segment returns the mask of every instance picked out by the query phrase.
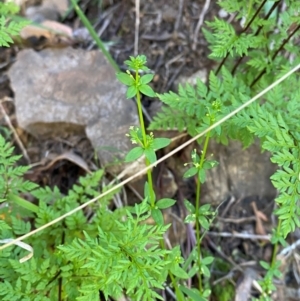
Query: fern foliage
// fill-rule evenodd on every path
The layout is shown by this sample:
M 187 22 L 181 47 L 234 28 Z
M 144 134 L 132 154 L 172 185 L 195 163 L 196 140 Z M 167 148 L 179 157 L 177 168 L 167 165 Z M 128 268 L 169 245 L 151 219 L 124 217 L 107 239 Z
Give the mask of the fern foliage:
M 0 292 L 1 300 L 40 300 L 47 301 L 60 299 L 65 300 L 99 300 L 99 291 L 107 297 L 119 298 L 123 293 L 135 300 L 147 300 L 162 299 L 157 290 L 164 289 L 169 270 L 180 278 L 186 277 L 186 272 L 179 267 L 182 260 L 178 246 L 171 250 L 161 249 L 160 243 L 169 225 L 152 225 L 145 222 L 151 215 L 147 198 L 140 204 L 130 209 L 121 208 L 113 211 L 109 210 L 109 205 L 114 194 L 112 192 L 98 202 L 69 216 L 64 220 L 36 234 L 25 241 L 34 249 L 33 258 L 21 264 L 20 259 L 27 255 L 28 251 L 15 247 L 10 247 L 0 252 Z M 1 201 L 9 205 L 0 208 L 0 242 L 25 234 L 47 223 L 77 207 L 99 194 L 100 186 L 104 172 L 100 170 L 79 179 L 79 183 L 74 185 L 67 195 L 63 195 L 57 188 L 39 187 L 35 184 L 22 180 L 24 174 L 29 168 L 14 166 L 19 157 L 13 155 L 13 149 L 0 135 L 0 183 Z M 24 191 L 39 203 L 37 212 L 20 211 L 20 207 L 7 197 L 10 191 L 20 195 Z M 103 190 L 110 188 L 106 186 Z
M 207 128 L 210 124 L 210 119 L 206 117 L 212 114 L 215 121 L 223 117 L 229 112 L 240 105 L 247 100 L 246 94 L 249 94 L 249 88 L 240 80 L 232 76 L 226 67 L 222 67 L 221 77 L 217 77 L 213 71 L 210 74 L 208 87 L 202 82 L 199 79 L 195 88 L 188 84 L 185 86 L 179 85 L 178 93 L 172 92 L 157 95 L 166 106 L 154 118 L 149 129 L 177 129 L 180 131 L 186 130 L 192 136 Z M 226 145 L 228 142 L 228 138 L 235 139 L 240 139 L 245 145 L 249 145 L 253 140 L 253 136 L 247 128 L 248 123 L 244 120 L 240 120 L 239 127 L 229 122 L 221 128 L 217 128 L 212 132 L 212 136 Z
M 119 230 L 114 232 L 105 232 L 99 226 L 98 231 L 98 238 L 93 239 L 85 233 L 85 240 L 80 239 L 76 239 L 70 244 L 59 247 L 71 262 L 74 268 L 79 266 L 78 275 L 82 277 L 83 284 L 80 290 L 83 295 L 77 300 L 94 300 L 100 290 L 107 296 L 120 297 L 125 289 L 126 294 L 135 300 L 154 300 L 155 298 L 162 299 L 157 293 L 155 289 L 163 289 L 163 284 L 166 279 L 166 267 L 169 262 L 163 259 L 169 251 L 159 249 L 159 242 L 162 238 L 167 228 L 166 226 L 153 226 L 145 224 L 141 225 L 140 222 L 144 220 L 146 216 L 140 216 L 143 212 L 138 211 L 135 217 L 129 212 L 127 212 L 127 219 L 124 223 L 116 222 L 115 226 Z M 147 210 L 147 205 L 143 207 Z
M 102 223 L 106 226 L 103 231 L 110 229 L 112 233 L 120 233 L 119 225 L 115 222 L 125 215 L 121 209 L 112 213 L 107 209 L 113 194 L 109 194 L 98 203 L 90 206 L 86 211 L 82 210 L 68 217 L 64 221 L 44 230 L 26 241 L 34 250 L 33 258 L 23 263 L 18 261 L 29 252 L 14 246 L 1 251 L 0 264 L 0 292 L 1 300 L 56 300 L 59 291 L 64 300 L 74 300 L 82 295 L 79 288 L 84 290 L 84 286 L 78 286 L 82 281 L 79 276 L 78 267 L 70 264 L 70 259 L 56 249 L 59 245 L 71 243 L 75 238 L 84 240 L 83 230 L 92 240 L 98 236 L 98 228 Z M 1 200 L 7 206 L 1 206 L 0 213 L 1 218 L 0 227 L 0 240 L 10 239 L 27 233 L 35 228 L 49 222 L 99 194 L 99 187 L 103 174 L 103 169 L 80 179 L 78 184 L 74 185 L 67 196 L 62 195 L 56 187 L 52 190 L 48 187 L 42 188 L 33 183 L 23 180 L 23 175 L 29 168 L 15 165 L 20 156 L 14 156 L 12 147 L 0 135 L 0 186 Z M 21 207 L 10 198 L 11 195 L 20 195 L 25 192 L 39 202 L 37 212 L 31 212 Z M 83 247 L 82 252 L 87 252 Z M 64 284 L 62 290 L 60 284 Z M 72 281 L 68 278 L 72 276 Z
M 227 21 L 216 18 L 207 24 L 203 31 L 211 50 L 210 58 L 220 62 L 219 66 L 216 71 L 210 73 L 209 82 L 205 85 L 198 81 L 195 87 L 187 86 L 178 88 L 178 93 L 170 92 L 158 96 L 165 105 L 155 118 L 150 126 L 151 129 L 177 129 L 181 131 L 185 130 L 192 136 L 208 127 L 206 117 L 215 101 L 221 103 L 221 110 L 215 115 L 217 120 L 252 97 L 291 69 L 300 62 L 298 42 L 300 30 L 300 21 L 299 17 L 300 1 L 287 1 L 283 10 L 280 1 L 274 1 L 268 6 L 258 2 L 235 1 L 220 1 L 220 5 L 227 11 L 235 15 L 235 23 L 229 25 Z M 299 207 L 300 193 L 300 128 L 299 124 L 300 108 L 300 93 L 299 74 L 297 73 L 287 79 L 257 102 L 236 115 L 221 125 L 219 130 L 214 132 L 213 137 L 226 145 L 228 139 L 240 140 L 246 148 L 253 142 L 255 137 L 260 139 L 262 149 L 271 153 L 271 161 L 278 166 L 278 170 L 271 178 L 272 183 L 279 193 L 276 199 L 277 207 L 274 212 L 278 218 L 278 227 L 273 231 L 272 240 L 274 244 L 285 244 L 286 236 L 300 226 L 300 211 Z M 261 284 L 266 294 L 261 300 L 270 300 L 268 296 L 275 287 L 272 283 L 273 277 L 279 277 L 278 264 L 274 260 L 271 264 L 263 263 L 263 267 L 267 270 L 266 275 Z
M 25 25 L 29 24 L 29 22 L 25 21 L 19 22 L 21 21 L 15 21 L 7 17 L 8 15 L 12 15 L 17 13 L 19 11 L 19 7 L 12 2 L 7 2 L 5 3 L 0 3 L 0 47 L 5 46 L 5 47 L 9 47 L 13 42 L 12 37 L 14 36 L 18 36 L 21 30 Z

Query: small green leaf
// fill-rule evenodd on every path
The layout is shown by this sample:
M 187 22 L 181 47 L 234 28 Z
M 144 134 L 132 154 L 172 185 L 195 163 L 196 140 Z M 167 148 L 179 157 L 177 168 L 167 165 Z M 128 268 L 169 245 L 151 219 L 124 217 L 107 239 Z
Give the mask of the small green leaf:
M 131 86 L 129 87 L 128 88 L 126 93 L 126 97 L 127 99 L 132 98 L 137 94 L 137 90 L 136 86 Z
M 122 72 L 118 72 L 116 75 L 117 79 L 122 83 L 125 85 L 130 86 L 134 85 L 135 81 L 133 77 L 132 78 L 129 74 Z
M 168 198 L 164 198 L 160 200 L 156 203 L 156 206 L 160 209 L 165 209 L 170 207 L 174 205 L 176 202 L 175 200 Z
M 143 75 L 140 79 L 140 83 L 143 85 L 145 85 L 152 81 L 152 80 L 154 76 L 154 74 L 145 74 L 147 75 Z
M 156 162 L 157 158 L 154 150 L 150 149 L 146 149 L 144 152 L 146 157 L 149 161 L 151 164 L 155 162 Z
M 280 278 L 282 275 L 282 273 L 277 269 L 274 270 L 274 275 L 276 278 Z
M 157 150 L 165 147 L 169 145 L 171 141 L 171 139 L 165 138 L 156 138 L 152 141 L 151 145 L 151 149 L 152 148 L 155 150 Z
M 187 273 L 177 264 L 173 265 L 172 265 L 170 269 L 171 273 L 177 277 L 181 279 L 188 279 L 189 277 Z
M 218 161 L 214 160 L 206 160 L 203 165 L 203 169 L 207 170 L 212 168 L 218 165 Z
M 202 205 L 199 209 L 200 216 L 201 215 L 207 215 L 208 211 L 210 210 L 211 206 L 210 204 L 206 204 Z
M 201 264 L 207 265 L 211 264 L 214 260 L 214 257 L 210 256 L 208 256 L 206 257 L 201 260 Z
M 183 178 L 188 178 L 193 176 L 197 174 L 198 170 L 198 168 L 194 167 L 192 167 L 186 171 L 183 176 Z
M 187 209 L 190 213 L 195 213 L 196 210 L 194 205 L 187 200 L 185 198 L 184 203 L 184 204 Z
M 156 201 L 156 197 L 155 193 L 150 187 L 147 181 L 146 180 L 144 187 L 144 197 L 147 197 L 148 199 L 148 203 L 151 204 L 151 201 L 149 201 L 153 198 L 154 203 Z
M 143 85 L 143 84 L 139 86 L 139 91 L 145 95 L 151 97 L 155 97 L 156 95 L 156 94 L 153 90 L 149 85 Z
M 12 193 L 9 193 L 7 198 L 8 200 L 13 202 L 13 203 L 17 204 L 22 207 L 28 210 L 36 213 L 39 212 L 39 207 L 36 205 L 20 197 L 19 196 Z
M 204 216 L 200 216 L 199 215 L 198 220 L 200 224 L 205 230 L 209 230 L 210 225 L 206 218 Z
M 7 224 L 7 223 L 2 220 L 0 220 L 0 231 L 3 230 L 7 230 L 12 228 Z
M 216 126 L 218 127 L 214 128 L 214 130 L 218 137 L 219 136 L 220 136 L 222 131 L 221 126 Z
M 206 265 L 202 265 L 201 268 L 201 272 L 202 272 L 204 276 L 209 278 L 210 276 L 210 272 Z
M 125 158 L 125 162 L 131 162 L 136 160 L 142 156 L 144 152 L 144 149 L 143 148 L 139 146 L 140 147 L 136 147 L 129 151 Z
M 188 271 L 189 278 L 191 278 L 198 272 L 199 268 L 197 264 L 194 264 L 192 268 Z
M 202 292 L 203 297 L 208 298 L 211 294 L 211 290 L 209 289 L 205 289 L 203 293 Z
M 184 223 L 194 223 L 196 221 L 196 217 L 195 214 L 191 214 L 187 215 L 184 221 Z
M 180 284 L 179 288 L 182 292 L 194 301 L 207 301 L 206 299 L 201 296 L 199 291 L 193 290 L 188 288 L 181 285 Z
M 200 169 L 198 173 L 198 178 L 200 182 L 201 183 L 203 184 L 205 182 L 206 178 L 206 174 L 204 169 Z
M 270 268 L 270 267 L 269 263 L 268 263 L 264 261 L 261 261 L 259 262 L 262 267 L 266 270 L 269 270 Z
M 151 215 L 153 219 L 156 223 L 158 225 L 164 225 L 164 220 L 162 212 L 158 209 L 155 208 L 151 210 Z

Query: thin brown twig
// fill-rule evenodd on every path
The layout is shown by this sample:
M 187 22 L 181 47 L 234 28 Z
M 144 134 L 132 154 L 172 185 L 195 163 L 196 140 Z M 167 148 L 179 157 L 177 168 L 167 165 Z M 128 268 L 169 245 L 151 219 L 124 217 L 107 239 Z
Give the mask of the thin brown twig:
M 178 13 L 175 24 L 174 29 L 175 32 L 177 32 L 179 28 L 182 15 L 183 7 L 184 0 L 179 0 L 179 4 Z
M 299 248 L 300 244 L 300 239 L 299 239 L 292 244 L 282 250 L 282 251 L 278 254 L 282 256 L 286 256 L 288 255 L 297 249 L 298 246 Z
M 231 196 L 225 208 L 223 209 L 225 210 L 222 210 L 221 218 L 225 216 L 228 211 L 231 207 L 236 201 L 235 197 L 233 196 Z
M 193 39 L 192 50 L 196 51 L 197 39 L 201 26 L 203 25 L 204 18 L 209 8 L 210 2 L 210 0 L 206 0 L 202 10 L 200 14 L 199 18 L 194 34 Z
M 218 253 L 219 255 L 220 256 L 228 262 L 236 269 L 240 271 L 243 271 L 243 269 L 233 261 L 230 257 L 226 256 L 224 252 L 219 249 L 221 248 L 218 248 L 210 238 L 207 238 L 208 243 L 210 246 L 210 247 L 214 249 L 214 251 Z
M 259 235 L 247 233 L 237 233 L 223 232 L 217 233 L 219 232 L 207 232 L 207 235 L 217 237 L 228 237 L 233 238 L 231 237 L 244 239 L 261 240 L 265 240 L 270 241 L 271 239 L 271 235 Z
M 140 16 L 140 0 L 135 0 L 135 10 L 136 14 L 135 23 L 135 32 L 134 49 L 134 55 L 136 56 L 138 55 L 138 51 L 139 35 Z
M 6 101 L 10 101 L 12 100 L 7 97 L 3 98 L 5 99 L 1 99 L 0 104 L 0 109 L 7 124 L 10 129 L 13 133 L 15 139 L 23 154 L 23 155 L 29 165 L 31 163 L 27 152 L 17 132 L 11 122 L 10 119 L 5 110 L 2 103 Z
M 231 223 L 238 224 L 252 221 L 256 221 L 256 217 L 254 216 L 250 216 L 252 217 L 238 218 L 239 219 L 235 218 L 227 218 L 217 217 L 218 221 L 226 223 Z

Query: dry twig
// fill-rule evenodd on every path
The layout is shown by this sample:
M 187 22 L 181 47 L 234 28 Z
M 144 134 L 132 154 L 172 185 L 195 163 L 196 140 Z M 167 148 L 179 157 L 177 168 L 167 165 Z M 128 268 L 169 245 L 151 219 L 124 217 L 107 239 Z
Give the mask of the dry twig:
M 197 39 L 199 32 L 204 20 L 204 18 L 209 8 L 210 2 L 210 0 L 206 0 L 203 8 L 199 17 L 199 18 L 195 31 L 193 39 L 193 42 L 192 49 L 196 51 Z
M 7 97 L 3 98 L 5 99 L 1 99 L 0 104 L 0 109 L 7 124 L 11 131 L 12 131 L 17 143 L 19 146 L 22 152 L 25 159 L 27 160 L 28 164 L 30 164 L 30 160 L 26 150 L 17 132 L 13 126 L 8 115 L 7 114 L 4 108 L 2 103 L 5 101 L 11 101 L 11 99 Z
M 135 33 L 134 50 L 134 55 L 136 56 L 138 55 L 138 51 L 139 35 L 140 16 L 140 0 L 135 0 L 135 9 L 136 13 L 135 26 Z

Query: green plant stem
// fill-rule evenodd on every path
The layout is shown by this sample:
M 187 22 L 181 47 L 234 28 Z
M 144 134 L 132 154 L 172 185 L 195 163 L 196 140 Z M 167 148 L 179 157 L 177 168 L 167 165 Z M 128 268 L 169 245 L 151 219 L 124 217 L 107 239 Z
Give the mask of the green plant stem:
M 178 286 L 177 283 L 176 279 L 170 271 L 169 270 L 168 274 L 171 280 L 173 287 L 174 287 L 176 296 L 178 301 L 184 301 L 181 296 L 182 296 L 181 291 L 180 291 Z M 163 239 L 161 239 L 160 242 L 160 246 L 162 250 L 165 250 L 166 248 L 165 243 Z
M 9 193 L 8 196 L 8 200 L 9 200 L 22 207 L 30 211 L 37 213 L 39 211 L 39 207 L 32 203 L 12 193 Z
M 136 96 L 138 111 L 142 134 L 144 146 L 145 148 L 147 145 L 147 138 L 144 121 L 142 109 L 141 98 L 140 92 L 138 90 Z M 150 196 L 150 202 L 152 207 L 154 208 L 155 204 L 154 196 L 153 191 L 153 183 L 151 170 L 147 170 L 147 177 L 149 186 Z M 176 282 L 174 277 L 170 271 L 169 273 L 168 273 L 175 291 L 176 296 L 178 301 L 185 301 L 182 299 L 182 295 Z M 160 242 L 161 249 L 165 250 L 166 248 L 163 238 Z M 149 160 L 146 158 L 145 160 L 146 166 L 149 166 L 150 164 Z M 135 76 L 136 80 L 139 75 L 138 72 L 136 72 Z
M 198 219 L 199 217 L 200 198 L 201 186 L 200 180 L 197 177 L 196 197 L 196 241 L 198 253 L 198 262 L 199 270 L 198 274 L 199 282 L 199 290 L 202 294 L 203 288 L 202 289 L 201 271 L 201 264 L 200 260 L 201 256 L 201 237 L 200 239 L 201 226 Z M 209 131 L 206 136 L 204 144 L 204 146 L 200 160 L 200 164 L 199 168 L 202 168 L 206 155 L 209 141 L 210 137 L 210 131 Z
M 79 6 L 76 2 L 76 0 L 71 0 L 71 2 L 77 14 L 81 20 L 84 25 L 87 29 L 99 48 L 105 56 L 111 65 L 116 71 L 116 72 L 120 72 L 120 68 L 119 67 L 115 61 L 105 47 L 105 46 L 101 40 L 98 36 L 96 32 L 90 22 L 82 11 Z
M 137 102 L 138 111 L 141 128 L 143 139 L 144 146 L 145 148 L 147 143 L 147 139 L 144 121 L 142 109 L 141 98 L 140 92 L 138 91 L 136 96 Z M 151 170 L 148 170 L 147 172 L 147 176 L 148 182 L 150 189 L 150 202 L 152 207 L 154 208 L 155 204 L 153 190 L 153 183 Z M 146 158 L 145 160 L 146 166 L 149 166 L 150 164 L 149 160 Z M 139 76 L 137 71 L 136 74 L 136 78 Z
M 273 252 L 272 251 L 271 267 L 275 267 L 274 266 L 276 262 L 276 257 L 279 245 L 278 246 L 278 242 L 277 241 L 274 245 Z M 277 230 L 278 232 L 281 227 L 281 223 L 282 221 L 283 220 L 279 219 L 277 227 Z
M 183 300 L 182 295 L 181 291 L 180 291 L 174 276 L 173 277 L 172 273 L 169 272 L 169 276 L 170 276 L 173 287 L 174 287 L 176 296 L 178 301 L 184 301 L 184 298 Z

